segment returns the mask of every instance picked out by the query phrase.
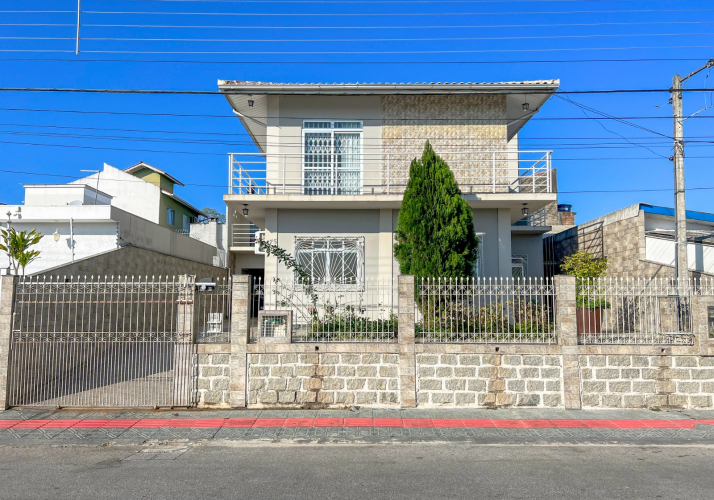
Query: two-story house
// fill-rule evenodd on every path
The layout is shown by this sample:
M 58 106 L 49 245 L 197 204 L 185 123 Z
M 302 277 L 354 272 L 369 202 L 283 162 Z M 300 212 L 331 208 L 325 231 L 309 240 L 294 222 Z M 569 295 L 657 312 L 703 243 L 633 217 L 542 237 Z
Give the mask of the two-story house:
M 265 231 L 264 237 L 293 254 L 318 283 L 362 284 L 366 279 L 390 280 L 399 274 L 393 254 L 394 233 L 412 158 L 421 156 L 426 139 L 449 164 L 474 214 L 474 223 L 480 242 L 476 274 L 483 277 L 543 276 L 542 234 L 550 228 L 533 215 L 558 199 L 551 173 L 551 151 L 524 151 L 519 148 L 518 132 L 559 87 L 559 80 L 494 83 L 349 84 L 288 84 L 242 81 L 219 81 L 219 87 L 255 143 L 257 152 L 230 154 L 230 192 L 224 196 L 232 236 L 230 244 L 235 273 L 290 279 L 292 274 L 274 259 L 255 253 L 254 232 Z

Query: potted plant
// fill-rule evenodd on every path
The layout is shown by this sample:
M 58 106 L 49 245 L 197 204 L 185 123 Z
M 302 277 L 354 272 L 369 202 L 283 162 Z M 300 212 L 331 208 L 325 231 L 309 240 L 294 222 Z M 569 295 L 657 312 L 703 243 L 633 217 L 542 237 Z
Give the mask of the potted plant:
M 577 333 L 600 333 L 601 325 L 602 310 L 610 307 L 609 303 L 603 298 L 596 295 L 592 297 L 592 283 L 597 283 L 598 278 L 605 276 L 608 263 L 608 259 L 604 257 L 598 258 L 593 256 L 585 250 L 579 250 L 564 259 L 561 269 L 565 273 L 576 277 L 577 314 Z

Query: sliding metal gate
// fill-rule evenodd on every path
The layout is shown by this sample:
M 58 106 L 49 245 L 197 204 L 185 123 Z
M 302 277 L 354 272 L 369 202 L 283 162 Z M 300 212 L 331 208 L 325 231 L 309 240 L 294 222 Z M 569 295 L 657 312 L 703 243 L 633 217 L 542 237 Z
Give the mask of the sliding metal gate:
M 166 278 L 101 278 L 21 277 L 17 282 L 10 353 L 8 402 L 13 406 L 72 407 L 157 407 L 194 406 L 196 398 L 196 354 L 192 339 L 194 283 L 192 277 Z

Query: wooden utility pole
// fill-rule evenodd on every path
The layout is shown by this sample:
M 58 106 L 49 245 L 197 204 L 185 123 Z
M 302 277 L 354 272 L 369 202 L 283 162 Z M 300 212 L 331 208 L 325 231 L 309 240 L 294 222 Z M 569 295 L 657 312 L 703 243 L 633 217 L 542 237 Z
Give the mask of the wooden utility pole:
M 674 154 L 672 159 L 674 164 L 675 202 L 675 278 L 688 278 L 687 240 L 685 194 L 684 159 L 683 106 L 682 83 L 691 77 L 704 70 L 714 66 L 714 59 L 710 59 L 705 65 L 683 78 L 679 75 L 674 75 L 672 88 L 670 90 L 671 97 L 670 101 L 673 107 L 674 129 Z

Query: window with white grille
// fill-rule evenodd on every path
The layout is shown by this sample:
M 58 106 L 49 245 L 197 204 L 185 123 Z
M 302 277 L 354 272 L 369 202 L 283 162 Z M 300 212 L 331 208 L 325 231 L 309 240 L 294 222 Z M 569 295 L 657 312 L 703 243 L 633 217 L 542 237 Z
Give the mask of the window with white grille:
M 362 186 L 362 122 L 356 121 L 304 121 L 303 126 L 303 194 L 317 195 L 328 194 L 360 194 Z
M 326 284 L 359 285 L 363 284 L 364 250 L 364 238 L 309 238 L 295 237 L 295 257 L 298 263 L 307 273 L 312 284 Z

